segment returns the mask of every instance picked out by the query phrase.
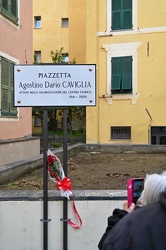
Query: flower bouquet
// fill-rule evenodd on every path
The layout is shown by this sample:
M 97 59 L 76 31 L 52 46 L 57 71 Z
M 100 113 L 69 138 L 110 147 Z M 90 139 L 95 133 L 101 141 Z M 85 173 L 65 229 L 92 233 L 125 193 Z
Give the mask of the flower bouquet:
M 55 182 L 57 187 L 57 189 L 61 191 L 61 196 L 63 197 L 67 197 L 69 199 L 70 196 L 72 196 L 72 185 L 70 179 L 66 177 L 64 173 L 63 168 L 59 159 L 49 150 L 48 151 L 47 155 L 48 163 L 48 174 L 51 180 Z
M 59 159 L 57 158 L 49 149 L 47 153 L 48 169 L 48 174 L 51 180 L 55 182 L 58 190 L 60 190 L 61 194 L 61 196 L 70 199 L 71 196 L 73 196 L 72 189 L 72 185 L 70 179 L 65 176 L 63 168 Z M 69 224 L 73 227 L 76 228 L 80 228 L 82 224 L 82 221 L 78 213 L 73 199 L 73 209 L 80 223 L 80 225 L 79 226 L 69 220 L 68 223 Z

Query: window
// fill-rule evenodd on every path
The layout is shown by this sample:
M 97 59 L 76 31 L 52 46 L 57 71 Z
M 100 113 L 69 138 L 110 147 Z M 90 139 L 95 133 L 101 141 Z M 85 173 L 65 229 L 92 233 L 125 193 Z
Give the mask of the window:
M 39 117 L 35 116 L 34 119 L 34 126 L 37 127 L 41 127 L 42 126 L 41 117 Z
M 34 54 L 34 64 L 42 63 L 41 62 L 41 51 L 35 51 Z
M 13 106 L 14 102 L 13 101 L 13 86 L 14 82 L 13 75 L 14 74 L 13 70 L 14 62 L 11 61 L 3 57 L 0 57 L 1 79 L 0 77 L 1 89 L 1 116 L 17 116 L 17 108 Z
M 131 127 L 129 126 L 119 127 L 115 126 L 117 127 L 111 127 L 111 139 L 131 139 Z
M 62 21 L 62 27 L 68 27 L 69 25 L 69 19 L 67 18 L 63 18 L 61 19 Z
M 112 74 L 111 85 L 111 90 L 112 94 L 118 94 L 122 93 L 124 94 L 128 93 L 132 93 L 132 57 L 130 56 L 126 56 L 128 57 L 114 57 L 113 56 L 111 66 L 112 64 L 112 71 L 111 69 Z
M 62 62 L 67 63 L 69 62 L 69 57 L 68 53 L 62 53 Z
M 164 127 L 151 127 L 151 144 L 154 145 L 166 145 L 166 127 L 162 126 Z
M 130 29 L 132 28 L 132 0 L 112 0 L 112 30 Z
M 137 15 L 138 9 L 138 0 L 106 0 L 107 2 L 107 24 L 106 31 L 102 31 L 98 32 L 99 37 L 100 36 L 113 34 L 111 35 L 121 35 L 134 33 L 132 32 L 138 30 L 137 20 L 138 21 Z
M 106 50 L 107 54 L 107 91 L 108 92 L 104 93 L 108 104 L 112 104 L 112 101 L 121 99 L 124 100 L 131 100 L 131 104 L 135 104 L 139 96 L 139 94 L 137 91 L 137 56 L 138 50 L 141 44 L 141 42 L 130 42 L 132 43 L 107 44 L 103 44 L 102 47 Z
M 0 13 L 1 13 L 7 17 L 9 19 L 16 23 L 18 23 L 18 0 L 0 0 Z
M 34 19 L 34 27 L 37 28 L 41 28 L 41 16 L 35 16 Z

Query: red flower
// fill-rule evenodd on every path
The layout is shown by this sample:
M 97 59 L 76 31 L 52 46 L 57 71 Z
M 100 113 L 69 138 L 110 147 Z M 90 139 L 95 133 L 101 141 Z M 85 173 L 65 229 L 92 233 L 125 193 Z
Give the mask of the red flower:
M 55 156 L 50 155 L 49 154 L 47 158 L 48 164 L 49 165 L 50 165 L 56 161 L 57 160 Z
M 63 178 L 63 179 L 56 182 L 57 188 L 58 190 L 62 190 L 66 191 L 67 190 L 71 191 L 72 187 L 70 179 L 66 177 Z

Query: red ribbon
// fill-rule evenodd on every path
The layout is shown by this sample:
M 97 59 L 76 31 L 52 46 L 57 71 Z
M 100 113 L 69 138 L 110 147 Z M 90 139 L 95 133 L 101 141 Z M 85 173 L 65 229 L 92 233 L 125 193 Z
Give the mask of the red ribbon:
M 73 209 L 75 214 L 79 221 L 80 225 L 77 225 L 70 220 L 69 219 L 68 224 L 70 224 L 73 228 L 78 229 L 82 226 L 82 220 L 80 216 L 77 211 L 74 201 L 73 202 Z
M 51 176 L 56 179 L 57 183 L 56 181 L 57 189 L 59 190 L 64 189 L 62 190 L 67 190 L 71 191 L 72 187 L 71 182 L 69 178 L 65 177 L 61 180 L 60 178 L 56 176 L 54 172 L 52 171 L 50 167 L 48 167 L 48 170 Z M 76 229 L 79 229 L 82 225 L 82 220 L 80 216 L 77 211 L 74 201 L 73 202 L 73 210 L 75 214 L 79 221 L 79 225 L 77 225 L 70 220 L 68 222 L 69 225 Z
M 62 180 L 58 180 L 56 183 L 57 187 L 58 190 L 62 190 L 67 191 L 67 190 L 71 191 L 72 189 L 72 187 L 70 179 L 66 177 L 65 176 Z

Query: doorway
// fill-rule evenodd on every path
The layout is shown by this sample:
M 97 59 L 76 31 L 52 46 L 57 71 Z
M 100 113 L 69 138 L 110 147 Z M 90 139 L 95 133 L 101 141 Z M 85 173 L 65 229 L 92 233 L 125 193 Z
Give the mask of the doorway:
M 163 127 L 159 127 L 155 126 L 157 127 L 151 127 L 151 144 L 154 145 L 166 145 L 166 127 L 162 126 Z

